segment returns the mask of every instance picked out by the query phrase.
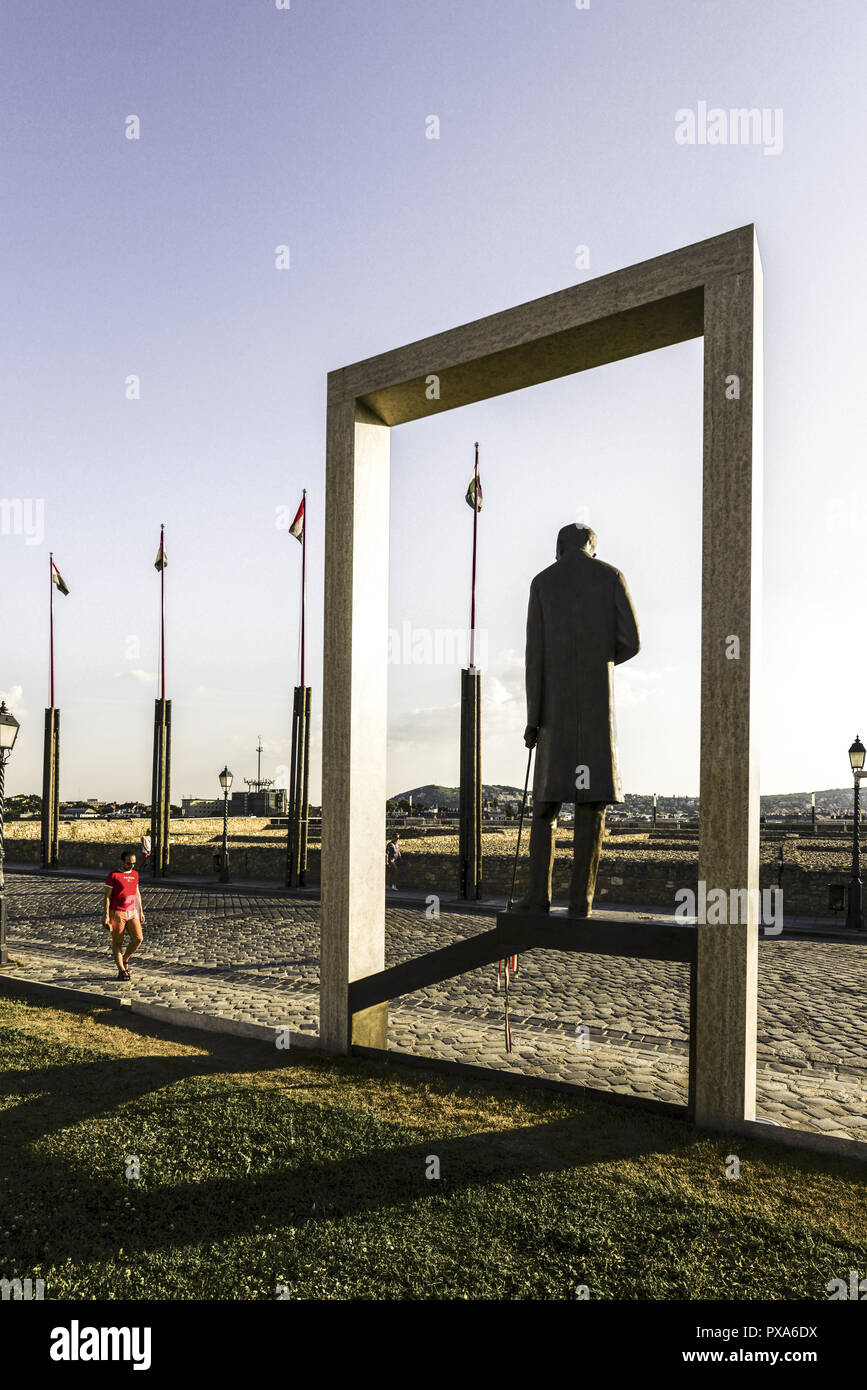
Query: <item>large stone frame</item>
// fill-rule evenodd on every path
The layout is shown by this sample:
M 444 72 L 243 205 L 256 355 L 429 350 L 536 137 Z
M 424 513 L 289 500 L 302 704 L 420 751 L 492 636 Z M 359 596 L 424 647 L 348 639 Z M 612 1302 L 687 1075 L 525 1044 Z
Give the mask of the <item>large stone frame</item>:
M 762 536 L 762 271 L 754 227 L 749 225 L 332 372 L 328 376 L 322 815 L 321 1047 L 342 1054 L 353 1045 L 387 1047 L 387 1002 L 352 1014 L 349 984 L 384 970 L 389 453 L 390 427 L 700 336 L 704 336 L 704 415 L 702 545 L 701 733 L 699 878 L 711 889 L 749 889 L 750 916 L 747 925 L 699 925 L 692 1042 L 694 1118 L 705 1127 L 741 1126 L 755 1117 L 759 797 L 757 736 Z

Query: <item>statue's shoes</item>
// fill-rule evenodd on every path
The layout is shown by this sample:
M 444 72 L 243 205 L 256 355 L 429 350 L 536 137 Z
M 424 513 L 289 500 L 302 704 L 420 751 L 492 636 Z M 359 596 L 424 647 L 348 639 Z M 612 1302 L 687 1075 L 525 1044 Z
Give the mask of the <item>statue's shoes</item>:
M 526 896 L 512 904 L 512 911 L 543 913 L 548 913 L 550 910 L 550 902 L 537 902 Z
M 570 904 L 568 908 L 568 916 L 583 919 L 592 918 L 593 908 L 588 909 L 585 904 L 577 905 Z

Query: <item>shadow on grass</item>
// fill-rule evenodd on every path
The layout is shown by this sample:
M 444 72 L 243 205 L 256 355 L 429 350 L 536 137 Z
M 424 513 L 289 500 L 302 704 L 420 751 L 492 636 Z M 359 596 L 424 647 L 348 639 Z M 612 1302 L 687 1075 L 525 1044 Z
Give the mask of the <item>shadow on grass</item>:
M 5 1113 L 1 1144 L 6 1234 L 0 1246 L 19 1268 L 116 1258 L 121 1246 L 125 1256 L 260 1237 L 263 1232 L 398 1210 L 481 1193 L 503 1206 L 522 1190 L 532 1209 L 532 1179 L 572 1172 L 576 1182 L 563 1192 L 569 1204 L 598 1201 L 600 1173 L 581 1175 L 593 1165 L 610 1165 L 651 1155 L 686 1157 L 698 1138 L 684 1122 L 574 1099 L 574 1114 L 562 1117 L 563 1099 L 417 1072 L 385 1062 L 282 1053 L 250 1040 L 217 1038 L 87 1010 L 94 1022 L 205 1049 L 203 1056 L 92 1057 L 75 1061 L 76 1043 L 34 1040 L 47 1054 L 47 1065 L 22 1066 L 1 1076 L 2 1094 L 22 1101 Z M 440 1138 L 448 1117 L 437 1120 L 437 1136 L 420 1137 L 423 1097 L 411 1121 L 390 1118 L 387 1088 L 397 1086 L 459 1098 L 528 1103 L 538 1111 L 557 1106 L 557 1118 L 530 1125 Z M 784 1155 L 772 1146 L 740 1139 L 738 1152 L 855 1181 L 854 1168 L 821 1155 Z M 384 1082 L 382 1110 L 341 1100 L 341 1088 L 372 1081 Z M 700 1203 L 688 1214 L 676 1194 L 661 1189 L 654 1201 L 674 1224 L 703 1221 Z M 130 1153 L 141 1157 L 141 1179 L 126 1181 L 123 1164 Z M 281 1085 L 257 1086 L 244 1081 L 280 1070 Z M 753 1239 L 771 1238 L 771 1225 L 757 1217 Z M 439 1160 L 439 1182 L 425 1176 L 432 1156 Z M 328 1092 L 320 1101 L 308 1093 Z M 23 1045 L 34 1048 L 32 1032 Z
M 460 1094 L 490 1095 L 483 1085 L 402 1073 L 386 1063 L 292 1055 L 251 1042 L 184 1036 L 183 1041 L 207 1048 L 206 1055 L 67 1059 L 75 1044 L 38 1042 L 49 1053 L 48 1065 L 15 1068 L 0 1075 L 0 1094 L 22 1103 L 5 1111 L 2 1142 L 6 1211 L 39 1214 L 15 1235 L 16 1262 L 79 1260 L 85 1248 L 98 1257 L 122 1246 L 127 1253 L 177 1245 L 179 1238 L 212 1243 L 232 1235 L 248 1235 L 264 1224 L 300 1227 L 305 1223 L 398 1207 L 471 1188 L 559 1172 L 584 1164 L 679 1150 L 693 1141 L 686 1129 L 614 1114 L 600 1127 L 597 1107 L 575 1102 L 576 1115 L 539 1124 L 449 1138 L 417 1138 L 418 1129 L 340 1100 L 340 1087 L 373 1077 Z M 179 1030 L 122 1020 L 121 1027 L 176 1042 Z M 280 1070 L 280 1086 L 244 1087 L 244 1077 Z M 124 1181 L 124 1160 L 131 1152 L 142 1156 L 142 1180 Z M 328 1091 L 322 1101 L 298 1105 L 293 1092 Z M 429 1182 L 425 1172 L 431 1153 L 439 1160 L 441 1181 Z M 118 1027 L 116 1012 L 93 1019 Z
M 178 1175 L 174 1181 L 124 1183 L 119 1180 L 121 1147 L 111 1177 L 89 1171 L 82 1156 L 72 1162 L 40 1155 L 38 1186 L 35 1190 L 32 1151 L 21 1190 L 32 1204 L 39 1188 L 52 1203 L 50 1219 L 20 1231 L 15 1244 L 15 1260 L 25 1268 L 40 1260 L 52 1264 L 111 1256 L 121 1244 L 127 1257 L 193 1242 L 208 1246 L 268 1229 L 303 1229 L 305 1225 L 441 1201 L 461 1192 L 504 1184 L 509 1190 L 516 1181 L 576 1168 L 579 1164 L 636 1156 L 649 1151 L 644 1137 L 621 1135 L 621 1142 L 588 1144 L 579 1119 L 568 1119 L 509 1132 L 379 1146 L 365 1150 L 363 1128 L 357 1137 L 357 1151 L 339 1158 L 313 1157 L 314 1136 L 310 1135 L 299 1154 L 290 1147 L 268 1171 L 209 1174 L 196 1180 Z M 354 1137 L 345 1134 L 347 1111 L 326 1105 L 317 1114 L 326 1147 L 332 1119 L 344 1127 L 344 1139 L 352 1149 Z M 195 1144 L 185 1147 L 186 1173 L 195 1168 L 201 1157 Z M 440 1163 L 440 1182 L 431 1182 L 424 1176 L 432 1153 Z M 125 1148 L 136 1150 L 135 1122 L 130 1117 Z M 20 1204 L 11 1181 L 6 1192 L 10 1211 Z M 142 1169 L 159 1170 L 159 1162 L 145 1157 Z M 243 1154 L 237 1153 L 236 1164 L 243 1171 Z

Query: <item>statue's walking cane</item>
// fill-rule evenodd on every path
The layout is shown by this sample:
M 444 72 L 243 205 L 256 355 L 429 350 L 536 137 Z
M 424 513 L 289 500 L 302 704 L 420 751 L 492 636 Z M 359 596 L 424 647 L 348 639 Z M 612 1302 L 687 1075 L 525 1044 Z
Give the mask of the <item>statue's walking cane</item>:
M 518 861 L 519 860 L 523 823 L 525 815 L 533 748 L 530 747 L 519 821 L 519 826 L 510 892 L 506 911 L 511 911 L 514 899 Z M 498 964 L 497 985 L 498 991 L 505 967 L 505 1028 L 507 1053 L 512 1051 L 509 1015 L 509 969 L 516 975 L 518 970 L 518 958 L 516 953 L 506 961 L 501 960 Z
M 515 890 L 517 869 L 520 850 L 523 822 L 525 814 L 533 749 L 532 746 L 529 750 L 527 768 L 519 821 L 519 827 L 510 893 L 506 911 L 511 911 L 513 903 Z

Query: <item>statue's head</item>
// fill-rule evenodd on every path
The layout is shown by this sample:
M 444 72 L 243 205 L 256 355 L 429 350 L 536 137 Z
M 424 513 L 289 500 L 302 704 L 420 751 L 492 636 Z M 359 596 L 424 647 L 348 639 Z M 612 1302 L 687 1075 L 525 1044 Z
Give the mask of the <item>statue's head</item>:
M 584 551 L 592 557 L 596 555 L 597 538 L 595 532 L 588 526 L 576 522 L 562 528 L 558 534 L 556 556 L 558 560 L 565 555 L 574 551 Z

